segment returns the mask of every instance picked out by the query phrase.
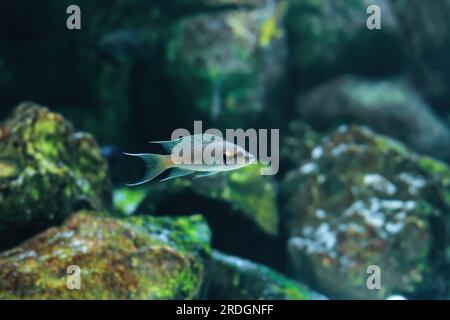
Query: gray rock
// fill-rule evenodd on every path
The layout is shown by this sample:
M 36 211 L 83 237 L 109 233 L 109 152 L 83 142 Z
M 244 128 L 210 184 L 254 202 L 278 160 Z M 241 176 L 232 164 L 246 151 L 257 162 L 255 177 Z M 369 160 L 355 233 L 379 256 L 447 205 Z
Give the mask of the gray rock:
M 177 104 L 184 107 L 180 112 L 185 112 L 186 106 L 192 106 L 195 114 L 200 117 L 221 123 L 234 123 L 237 128 L 255 121 L 261 111 L 268 107 L 267 93 L 276 89 L 284 70 L 286 50 L 282 20 L 284 16 L 284 5 L 268 2 L 255 7 L 243 8 L 198 14 L 180 19 L 171 28 L 167 46 L 167 71 L 170 83 L 176 95 Z
M 290 267 L 298 279 L 311 279 L 310 286 L 332 298 L 357 299 L 382 299 L 392 294 L 400 294 L 410 297 L 441 297 L 445 291 L 448 266 L 445 250 L 449 232 L 448 215 L 450 208 L 450 170 L 444 163 L 414 154 L 400 143 L 375 133 L 366 128 L 341 126 L 338 130 L 323 138 L 307 158 L 299 162 L 299 168 L 288 173 L 283 183 L 283 191 L 289 240 L 288 244 Z M 369 265 L 377 265 L 381 268 L 382 290 L 369 290 L 365 284 L 368 277 L 366 270 Z
M 407 83 L 399 81 L 372 81 L 350 76 L 343 76 L 329 82 L 313 90 L 306 97 L 298 99 L 299 109 L 303 118 L 318 128 L 327 129 L 342 123 L 352 123 L 366 125 L 381 133 L 388 135 L 402 141 L 418 152 L 431 155 L 440 159 L 450 160 L 450 130 L 445 124 Z
M 209 275 L 210 281 L 208 290 L 210 299 L 227 299 L 258 300 L 263 299 L 286 300 L 320 300 L 325 299 L 325 297 L 311 290 L 305 286 L 295 281 L 289 279 L 277 272 L 269 268 L 244 259 L 224 254 L 217 251 L 213 251 L 209 268 Z

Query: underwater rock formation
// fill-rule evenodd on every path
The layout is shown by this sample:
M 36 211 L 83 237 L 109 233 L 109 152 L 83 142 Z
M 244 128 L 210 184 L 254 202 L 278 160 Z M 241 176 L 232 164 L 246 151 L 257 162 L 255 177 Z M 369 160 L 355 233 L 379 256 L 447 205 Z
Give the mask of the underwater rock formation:
M 325 299 L 325 297 L 319 294 L 314 292 L 305 286 L 295 281 L 289 279 L 275 271 L 269 268 L 238 257 L 230 256 L 214 250 L 209 265 L 209 278 L 208 299 L 240 299 L 244 300 L 248 299 L 253 300 L 269 299 L 280 300 L 310 300 Z
M 274 91 L 283 73 L 286 52 L 282 22 L 285 10 L 284 5 L 269 1 L 256 7 L 238 7 L 234 9 L 199 14 L 182 18 L 174 24 L 167 45 L 167 69 L 170 83 L 176 93 L 177 104 L 183 107 L 183 111 L 192 106 L 198 116 L 207 119 L 233 122 L 235 127 L 249 126 L 268 105 L 267 94 Z
M 185 215 L 201 213 L 207 220 L 213 234 L 212 241 L 213 246 L 217 249 L 275 267 L 282 267 L 284 262 L 285 246 L 278 236 L 279 228 L 279 221 L 277 201 L 277 185 L 273 176 L 261 176 L 260 171 L 262 165 L 254 164 L 231 172 L 222 172 L 212 176 L 195 179 L 189 177 L 170 180 L 162 182 L 153 182 L 131 190 L 120 189 L 114 192 L 116 206 L 122 209 L 125 214 L 146 212 L 144 213 L 155 215 L 167 214 L 176 215 Z M 140 203 L 136 210 L 135 202 Z
M 289 64 L 293 75 L 301 89 L 310 88 L 326 80 L 344 72 L 370 76 L 390 75 L 403 70 L 403 53 L 399 38 L 397 22 L 390 1 L 380 0 L 350 0 L 346 1 L 324 0 L 291 0 L 287 16 L 287 35 L 289 47 Z M 382 13 L 382 32 L 378 30 L 367 30 L 366 21 L 369 16 L 366 11 L 369 4 L 375 4 L 380 6 Z
M 393 81 L 373 81 L 351 76 L 342 76 L 313 90 L 305 97 L 299 99 L 298 105 L 302 118 L 320 129 L 328 129 L 343 122 L 349 124 L 354 123 L 369 126 L 378 132 L 388 135 L 402 141 L 412 148 L 420 153 L 428 154 L 438 158 L 450 161 L 450 130 L 447 126 L 430 108 L 418 95 L 414 90 L 405 83 Z
M 298 168 L 288 173 L 283 182 L 283 193 L 287 223 L 289 258 L 292 271 L 299 279 L 314 279 L 308 285 L 332 298 L 384 298 L 392 294 L 402 294 L 408 297 L 441 297 L 446 291 L 448 272 L 446 249 L 448 242 L 448 214 L 450 210 L 450 170 L 443 162 L 414 154 L 400 143 L 373 132 L 367 128 L 355 126 L 342 126 L 333 133 L 323 138 Z M 367 275 L 366 270 L 371 264 L 381 268 L 382 290 L 369 290 L 366 286 Z
M 281 170 L 280 175 L 284 175 L 287 171 L 298 167 L 299 163 L 300 162 L 308 158 L 314 148 L 320 140 L 320 134 L 312 129 L 310 125 L 300 120 L 293 120 L 288 125 L 285 135 L 282 139 L 280 146 L 280 163 L 281 161 L 280 170 Z
M 60 115 L 30 102 L 20 104 L 7 120 L 0 125 L 0 248 L 11 246 L 39 231 L 62 222 L 69 213 L 83 208 L 101 210 L 109 208 L 111 204 L 111 188 L 106 161 L 101 156 L 100 149 L 92 136 L 75 131 L 71 124 Z
M 148 185 L 147 198 L 143 200 L 137 212 L 143 212 L 156 213 L 163 202 L 181 200 L 183 194 L 193 194 L 199 197 L 216 201 L 228 207 L 236 214 L 238 214 L 253 222 L 254 225 L 263 232 L 270 235 L 278 235 L 278 213 L 276 201 L 276 196 L 277 192 L 275 183 L 272 176 L 263 176 L 259 173 L 262 166 L 254 164 L 232 172 L 222 172 L 218 174 L 200 179 L 185 178 L 159 183 L 153 183 Z
M 200 216 L 185 218 L 173 219 L 146 217 L 136 217 L 128 221 L 103 217 L 97 217 L 99 213 L 83 211 L 73 215 L 60 227 L 51 228 L 30 239 L 20 246 L 0 254 L 0 299 L 192 299 L 198 296 L 204 274 L 204 260 L 209 252 L 209 229 Z M 71 275 L 67 271 L 69 266 L 79 266 L 80 288 L 70 289 L 66 286 Z

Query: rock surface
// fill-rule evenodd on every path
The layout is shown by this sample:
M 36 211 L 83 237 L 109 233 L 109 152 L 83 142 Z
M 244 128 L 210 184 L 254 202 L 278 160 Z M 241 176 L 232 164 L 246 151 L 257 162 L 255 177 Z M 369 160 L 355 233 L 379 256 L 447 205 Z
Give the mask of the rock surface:
M 71 216 L 62 227 L 54 227 L 30 239 L 20 246 L 0 254 L 0 299 L 190 299 L 198 297 L 203 278 L 204 268 L 204 260 L 209 253 L 209 230 L 203 219 L 199 216 L 175 219 L 147 217 L 135 217 L 127 221 L 112 218 L 98 217 L 92 212 L 80 212 Z M 80 289 L 68 289 L 67 284 L 76 284 L 68 270 L 69 266 L 79 266 Z
M 275 89 L 284 69 L 285 55 L 284 34 L 282 24 L 285 9 L 283 5 L 270 2 L 259 6 L 239 7 L 232 10 L 222 10 L 185 17 L 176 22 L 171 30 L 171 35 L 167 44 L 167 67 L 170 83 L 174 90 L 179 105 L 183 106 L 183 111 L 188 106 L 192 106 L 196 113 L 204 119 L 231 121 L 238 127 L 253 121 L 268 104 L 266 94 Z
M 375 133 L 365 127 L 342 127 L 323 139 L 301 164 L 299 168 L 288 173 L 283 183 L 283 192 L 286 202 L 289 258 L 293 273 L 300 279 L 312 279 L 312 287 L 332 298 L 384 298 L 392 294 L 402 293 L 409 297 L 440 297 L 445 292 L 447 272 L 446 248 L 448 241 L 448 213 L 450 209 L 450 171 L 445 164 L 427 157 L 421 157 L 412 153 L 400 143 Z M 382 290 L 368 290 L 366 286 L 366 267 L 376 265 L 381 268 Z
M 309 300 L 326 299 L 322 295 L 318 294 L 301 284 L 289 279 L 275 271 L 269 268 L 238 257 L 230 256 L 217 251 L 213 251 L 209 269 L 210 282 L 208 291 L 210 299 L 223 299 L 262 300 L 266 299 L 281 300 Z
M 373 81 L 351 76 L 342 76 L 313 90 L 304 99 L 300 99 L 298 106 L 303 119 L 322 129 L 328 129 L 342 122 L 360 124 L 369 126 L 378 132 L 388 135 L 402 141 L 415 150 L 420 153 L 428 154 L 441 159 L 450 160 L 450 129 L 419 96 L 412 88 L 405 83 L 398 81 Z
M 273 176 L 260 176 L 261 165 L 254 164 L 238 170 L 227 172 L 222 172 L 212 176 L 192 180 L 189 176 L 161 182 L 151 182 L 142 189 L 132 193 L 128 192 L 121 192 L 115 196 L 116 200 L 120 200 L 123 208 L 133 208 L 133 198 L 138 199 L 142 198 L 142 192 L 146 194 L 135 212 L 143 212 L 158 216 L 163 214 L 176 215 L 186 215 L 200 213 L 206 218 L 213 234 L 212 241 L 214 248 L 239 256 L 243 256 L 256 262 L 266 264 L 272 267 L 281 268 L 284 262 L 285 245 L 279 235 L 279 214 L 277 202 L 277 185 Z
M 278 212 L 276 200 L 277 194 L 277 190 L 273 176 L 263 176 L 259 173 L 262 166 L 254 164 L 232 172 L 222 172 L 212 176 L 199 179 L 193 179 L 188 177 L 175 179 L 160 183 L 153 183 L 148 186 L 147 198 L 143 200 L 141 205 L 136 212 L 154 212 L 163 202 L 174 201 L 178 198 L 182 198 L 184 194 L 196 195 L 203 198 L 213 200 L 230 208 L 236 214 L 242 215 L 247 219 L 253 222 L 254 225 L 263 232 L 270 235 L 278 235 Z
M 106 161 L 101 156 L 100 149 L 92 136 L 75 131 L 70 123 L 60 115 L 32 103 L 23 103 L 17 107 L 10 117 L 0 127 L 0 247 L 5 248 L 51 225 L 61 223 L 69 213 L 79 209 L 105 210 L 111 206 L 111 188 Z

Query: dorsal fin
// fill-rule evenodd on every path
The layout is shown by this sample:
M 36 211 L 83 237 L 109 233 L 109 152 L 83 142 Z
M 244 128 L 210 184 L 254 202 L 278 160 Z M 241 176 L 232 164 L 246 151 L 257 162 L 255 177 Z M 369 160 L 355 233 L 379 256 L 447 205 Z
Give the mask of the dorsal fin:
M 171 152 L 174 147 L 183 140 L 180 138 L 172 141 L 151 141 L 148 143 L 157 143 L 161 145 L 167 152 Z

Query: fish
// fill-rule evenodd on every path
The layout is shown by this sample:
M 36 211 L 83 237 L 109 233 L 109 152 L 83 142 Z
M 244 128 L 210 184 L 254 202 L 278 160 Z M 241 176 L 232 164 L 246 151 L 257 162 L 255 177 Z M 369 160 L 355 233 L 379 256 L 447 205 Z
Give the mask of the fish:
M 170 154 L 134 153 L 124 153 L 125 155 L 141 159 L 146 164 L 146 170 L 143 178 L 137 182 L 126 185 L 133 187 L 140 185 L 152 180 L 167 170 L 171 169 L 169 176 L 159 181 L 163 181 L 196 173 L 195 178 L 210 176 L 221 172 L 239 169 L 256 162 L 256 157 L 240 146 L 226 140 L 218 136 L 210 134 L 195 134 L 197 135 L 184 136 L 174 140 L 166 141 L 150 141 L 150 143 L 156 143 L 161 145 Z

